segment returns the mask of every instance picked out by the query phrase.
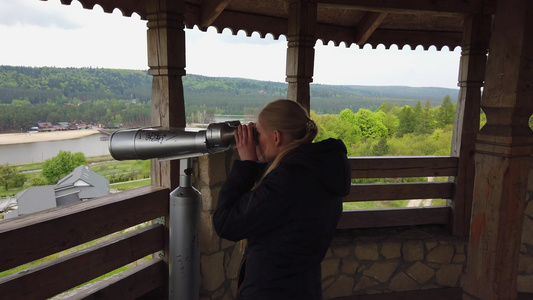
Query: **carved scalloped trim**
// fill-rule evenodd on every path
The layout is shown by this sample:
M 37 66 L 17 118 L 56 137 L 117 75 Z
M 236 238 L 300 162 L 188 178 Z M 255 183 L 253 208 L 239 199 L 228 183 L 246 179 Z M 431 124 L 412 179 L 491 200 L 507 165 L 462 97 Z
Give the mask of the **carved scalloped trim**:
M 244 32 L 247 37 L 251 37 L 253 33 L 257 33 L 258 34 L 260 38 L 264 38 L 268 35 L 272 36 L 273 40 L 279 40 L 280 36 L 284 36 L 286 40 L 286 34 L 279 34 L 281 33 L 276 34 L 271 32 L 264 33 L 258 30 L 250 30 L 240 29 L 236 31 L 233 28 L 229 27 L 216 27 L 218 26 L 201 27 L 196 24 L 190 24 L 186 23 L 185 26 L 188 29 L 194 29 L 195 27 L 200 30 L 200 31 L 205 32 L 210 28 L 214 28 L 218 34 L 221 34 L 226 28 L 230 31 L 232 35 L 236 36 L 239 32 Z
M 425 51 L 434 46 L 439 51 L 446 51 L 444 50 L 452 51 L 458 47 L 460 47 L 460 44 L 418 44 L 414 45 L 410 43 L 406 43 L 401 46 L 396 43 L 377 43 L 368 42 L 362 45 L 358 45 L 352 40 L 326 39 L 318 36 L 317 41 L 321 41 L 324 46 L 332 42 L 335 47 L 339 47 L 342 43 L 346 48 L 350 48 L 354 46 L 358 48 L 362 48 L 368 45 L 375 49 L 381 45 L 385 47 L 385 49 L 391 49 L 391 47 L 395 46 L 399 49 L 406 50 L 413 50 L 421 46 Z M 185 28 L 192 29 L 196 26 L 201 32 L 206 32 L 209 27 L 213 28 L 220 34 L 226 29 L 230 30 L 232 35 L 237 35 L 238 32 L 243 31 L 247 37 L 251 37 L 253 33 L 257 33 L 260 38 L 264 38 L 268 35 L 272 36 L 274 40 L 278 40 L 283 35 L 287 39 L 286 33 L 282 32 L 274 32 L 270 31 L 266 32 L 263 30 L 250 28 L 234 30 L 231 26 L 224 25 L 218 26 L 214 25 L 207 27 L 203 27 L 186 20 L 185 23 Z M 114 6 L 104 6 L 94 3 L 95 0 L 76 0 L 86 9 L 94 9 L 94 6 L 98 5 L 107 13 L 112 13 L 116 8 L 126 17 L 132 17 L 133 13 L 138 14 L 142 20 L 147 20 L 146 15 L 138 11 L 126 11 Z M 73 0 L 60 0 L 61 3 L 65 5 L 71 5 Z M 49 0 L 40 0 L 44 2 Z M 404 49 L 408 47 L 411 49 Z
M 94 0 L 77 0 L 82 6 L 85 9 L 93 10 L 96 5 L 100 6 L 105 13 L 113 13 L 115 9 L 119 10 L 123 16 L 128 17 L 132 17 L 135 12 L 142 20 L 146 20 L 146 16 L 142 13 L 139 11 L 130 10 L 125 10 L 115 6 L 104 6 L 100 4 L 93 3 Z M 71 5 L 73 1 L 74 0 L 60 0 L 60 3 L 64 5 Z M 47 0 L 39 0 L 42 1 L 49 1 Z

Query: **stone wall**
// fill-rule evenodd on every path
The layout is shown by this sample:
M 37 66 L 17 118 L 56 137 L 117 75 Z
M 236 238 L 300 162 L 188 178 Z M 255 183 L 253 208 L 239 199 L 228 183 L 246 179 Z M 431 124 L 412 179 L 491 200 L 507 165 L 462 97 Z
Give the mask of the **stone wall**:
M 432 226 L 419 226 L 404 228 L 345 230 L 337 233 L 322 264 L 322 272 L 324 299 L 331 299 L 341 296 L 384 293 L 445 287 L 462 287 L 465 271 L 468 239 L 449 235 L 443 228 Z M 202 194 L 202 215 L 200 247 L 201 251 L 201 300 L 230 300 L 235 298 L 238 271 L 242 257 L 241 244 L 220 239 L 214 232 L 211 219 L 215 209 L 219 191 L 236 156 L 233 151 L 201 157 L 195 160 L 195 179 L 193 184 Z M 530 194 L 527 200 L 519 268 L 518 287 L 519 292 L 533 292 L 533 183 L 533 175 L 530 175 Z
M 349 295 L 384 293 L 447 287 L 457 287 L 461 286 L 466 264 L 467 239 L 447 235 L 441 227 L 418 227 L 386 229 L 363 229 L 338 232 L 333 241 L 329 251 L 322 264 L 322 271 L 324 299 L 331 299 L 337 297 Z
M 242 257 L 242 253 L 240 243 L 235 243 L 219 238 L 213 229 L 212 218 L 217 203 L 218 195 L 224 181 L 225 181 L 233 161 L 237 158 L 236 153 L 230 151 L 222 153 L 214 154 L 195 159 L 194 166 L 195 173 L 193 185 L 202 193 L 202 205 L 200 238 L 201 266 L 200 272 L 201 276 L 200 291 L 200 299 L 205 300 L 209 299 L 216 300 L 227 300 L 234 299 L 237 288 L 237 279 L 238 271 Z

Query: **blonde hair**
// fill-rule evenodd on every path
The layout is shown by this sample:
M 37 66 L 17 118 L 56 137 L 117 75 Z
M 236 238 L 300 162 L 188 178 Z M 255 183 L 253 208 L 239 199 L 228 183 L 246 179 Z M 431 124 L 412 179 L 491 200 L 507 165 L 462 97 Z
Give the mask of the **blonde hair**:
M 261 121 L 261 125 L 271 130 L 277 130 L 287 137 L 289 142 L 276 157 L 272 162 L 264 174 L 263 177 L 278 166 L 286 154 L 290 152 L 299 146 L 306 143 L 311 143 L 317 134 L 317 125 L 311 120 L 307 111 L 304 107 L 295 101 L 284 99 L 280 99 L 268 103 L 261 111 L 258 116 Z
M 269 166 L 263 175 L 255 185 L 253 189 L 257 187 L 265 176 L 279 165 L 283 158 L 290 152 L 299 146 L 306 143 L 311 143 L 317 135 L 317 126 L 310 118 L 306 109 L 298 103 L 294 101 L 285 99 L 278 99 L 267 104 L 260 112 L 257 118 L 261 120 L 261 125 L 271 130 L 276 130 L 280 132 L 288 138 L 289 142 L 276 157 Z M 247 245 L 247 239 L 241 240 L 240 249 L 243 253 Z

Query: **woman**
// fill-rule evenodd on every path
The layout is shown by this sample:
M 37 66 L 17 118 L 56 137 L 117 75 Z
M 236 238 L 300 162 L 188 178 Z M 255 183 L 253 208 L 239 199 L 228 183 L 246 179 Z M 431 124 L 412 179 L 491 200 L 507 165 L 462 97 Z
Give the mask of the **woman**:
M 213 218 L 215 229 L 220 237 L 233 241 L 248 240 L 239 275 L 238 299 L 246 300 L 321 299 L 321 263 L 329 246 L 342 211 L 342 197 L 348 194 L 350 186 L 350 172 L 344 144 L 340 140 L 330 139 L 312 144 L 317 132 L 316 124 L 310 119 L 306 110 L 296 102 L 288 100 L 276 100 L 266 105 L 259 114 L 256 124 L 240 125 L 235 132 L 236 146 L 241 160 L 234 163 L 232 170 L 220 192 L 217 208 Z M 254 125 L 258 135 L 254 139 Z

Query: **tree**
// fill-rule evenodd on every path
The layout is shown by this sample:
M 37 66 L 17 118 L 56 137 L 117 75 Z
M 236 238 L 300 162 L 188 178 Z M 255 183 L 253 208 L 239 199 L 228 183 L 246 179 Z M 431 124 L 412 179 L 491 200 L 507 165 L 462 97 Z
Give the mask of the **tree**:
M 387 128 L 389 135 L 389 136 L 393 136 L 396 132 L 397 133 L 399 126 L 399 121 L 398 117 L 391 112 L 388 112 L 382 121 L 383 125 Z
M 359 109 L 354 118 L 355 124 L 359 127 L 363 137 L 370 138 L 379 138 L 388 135 L 388 130 L 386 126 L 382 122 L 386 115 L 381 111 L 374 113 L 367 109 Z
M 47 185 L 48 182 L 47 179 L 41 176 L 37 176 L 39 177 L 35 177 L 31 178 L 29 184 L 26 184 L 31 187 L 34 186 L 42 186 Z
M 382 156 L 388 154 L 389 148 L 388 144 L 387 146 L 387 141 L 386 137 L 381 137 L 377 143 L 378 144 L 373 145 L 372 147 L 371 154 L 374 156 Z
M 440 128 L 444 128 L 447 125 L 453 125 L 455 117 L 455 105 L 453 104 L 449 95 L 446 95 L 443 100 L 443 101 L 442 105 L 437 108 L 437 116 L 436 114 L 437 121 Z
M 400 111 L 398 118 L 399 118 L 399 123 L 398 134 L 400 137 L 408 133 L 412 133 L 414 132 L 415 124 L 415 116 L 413 110 L 410 106 L 404 106 Z
M 44 162 L 42 170 L 42 176 L 46 178 L 50 184 L 55 184 L 58 180 L 72 172 L 75 168 L 81 165 L 86 165 L 87 161 L 84 154 L 81 152 L 77 152 L 73 154 L 69 151 L 59 151 L 58 155 L 50 159 L 48 159 Z
M 421 105 L 419 100 L 413 111 L 415 115 L 415 122 L 414 133 L 419 135 L 422 134 L 428 134 L 432 132 L 434 127 L 433 122 L 434 124 L 434 118 L 432 114 L 432 109 L 431 104 L 428 98 L 423 108 Z
M 24 183 L 26 179 L 25 175 L 19 173 L 19 172 L 15 166 L 11 167 L 6 164 L 7 165 L 0 165 L 0 184 L 4 187 L 6 191 L 11 187 L 15 187 L 22 186 Z

